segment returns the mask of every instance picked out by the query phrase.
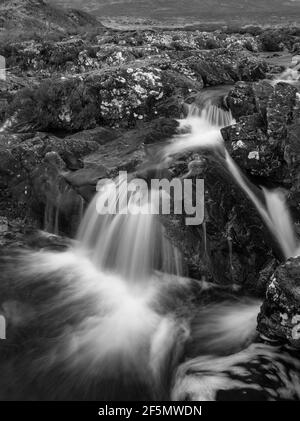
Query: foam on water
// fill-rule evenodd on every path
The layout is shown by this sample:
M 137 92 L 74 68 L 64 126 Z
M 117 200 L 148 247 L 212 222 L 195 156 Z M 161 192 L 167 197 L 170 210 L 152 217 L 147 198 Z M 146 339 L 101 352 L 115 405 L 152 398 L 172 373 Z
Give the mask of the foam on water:
M 179 275 L 183 274 L 181 255 L 177 248 L 172 245 L 166 236 L 164 228 L 158 220 L 155 194 L 148 195 L 148 191 L 135 194 L 129 191 L 126 176 L 120 176 L 115 180 L 115 184 L 108 184 L 97 194 L 91 203 L 84 217 L 78 232 L 79 248 L 89 252 L 89 256 L 96 267 L 114 272 L 122 276 L 127 280 L 141 282 L 147 280 L 154 270 L 160 270 L 164 272 Z M 128 204 L 130 212 L 125 213 Z M 120 210 L 115 212 L 116 207 Z
M 230 111 L 226 111 L 208 102 L 201 110 L 197 105 L 193 104 L 189 105 L 188 114 L 186 118 L 179 121 L 179 135 L 174 138 L 165 148 L 164 153 L 165 157 L 171 156 L 177 153 L 190 150 L 196 150 L 200 148 L 212 149 L 219 148 L 223 149 L 223 139 L 220 130 L 223 127 L 228 126 L 234 123 L 234 120 Z

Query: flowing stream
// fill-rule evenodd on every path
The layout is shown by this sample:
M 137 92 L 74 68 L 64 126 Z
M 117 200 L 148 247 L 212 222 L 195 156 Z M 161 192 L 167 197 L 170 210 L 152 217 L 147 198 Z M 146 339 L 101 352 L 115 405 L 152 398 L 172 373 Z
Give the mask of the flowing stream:
M 95 397 L 110 400 L 135 399 L 215 399 L 212 389 L 234 387 L 238 382 L 224 377 L 224 369 L 236 370 L 235 365 L 245 361 L 250 362 L 266 355 L 276 359 L 280 353 L 255 345 L 242 351 L 255 338 L 256 318 L 261 303 L 255 300 L 228 302 L 203 308 L 197 313 L 187 297 L 190 289 L 196 287 L 192 280 L 183 278 L 183 256 L 169 240 L 156 214 L 154 196 L 150 196 L 141 188 L 134 192 L 128 190 L 127 178 L 120 176 L 113 181 L 100 183 L 95 197 L 84 214 L 77 236 L 77 245 L 63 252 L 22 252 L 16 261 L 8 261 L 5 267 L 17 290 L 30 285 L 33 297 L 37 293 L 41 323 L 52 327 L 42 356 L 31 361 L 29 376 L 47 381 L 47 373 L 59 372 L 64 367 L 62 382 L 57 381 L 50 395 L 69 398 L 70 384 L 74 388 L 82 386 L 86 391 L 95 390 Z M 202 106 L 190 105 L 187 117 L 180 121 L 179 134 L 167 144 L 161 152 L 161 157 L 170 159 L 178 153 L 205 148 L 216 150 L 235 181 L 253 203 L 265 224 L 278 243 L 285 258 L 298 255 L 299 246 L 282 191 L 262 189 L 262 200 L 226 150 L 220 129 L 234 123 L 231 113 L 215 105 L 208 99 Z M 58 215 L 50 207 L 46 212 L 46 220 L 58 232 Z M 187 341 L 193 351 L 185 363 L 180 365 Z M 190 377 L 190 372 L 205 372 L 205 367 L 210 367 L 211 373 L 203 373 L 200 382 Z M 197 286 L 200 290 L 214 287 L 198 281 Z M 6 306 L 8 319 L 12 313 L 10 300 Z M 220 353 L 229 353 L 232 357 L 220 358 Z M 76 372 L 76 382 L 70 379 Z

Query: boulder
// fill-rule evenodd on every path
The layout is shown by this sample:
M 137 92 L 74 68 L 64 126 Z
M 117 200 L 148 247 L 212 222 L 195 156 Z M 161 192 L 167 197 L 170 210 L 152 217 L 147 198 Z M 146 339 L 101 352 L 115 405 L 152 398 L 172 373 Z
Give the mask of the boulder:
M 237 82 L 234 87 L 229 93 L 227 97 L 227 104 L 232 113 L 233 116 L 236 120 L 243 116 L 254 114 L 256 110 L 255 98 L 252 87 L 252 84 L 245 82 Z
M 243 170 L 252 175 L 279 181 L 283 181 L 283 176 L 285 168 L 284 165 L 283 154 L 278 152 L 277 155 L 270 146 L 269 140 L 265 130 L 264 122 L 259 113 L 245 116 L 240 118 L 238 123 L 222 129 L 222 134 L 229 152 L 232 157 Z
M 293 110 L 295 106 L 296 102 L 296 97 L 297 89 L 291 85 L 286 83 L 279 83 L 275 85 L 274 91 L 270 97 L 267 106 L 267 115 L 268 133 L 270 140 L 271 144 L 278 145 L 286 137 L 287 133 L 287 125 L 291 123 L 293 116 Z
M 271 277 L 267 288 L 266 297 L 262 306 L 258 319 L 258 328 L 259 332 L 269 338 L 291 343 L 293 346 L 300 347 L 300 295 L 299 291 L 300 279 L 300 257 L 290 259 L 285 263 L 279 266 Z

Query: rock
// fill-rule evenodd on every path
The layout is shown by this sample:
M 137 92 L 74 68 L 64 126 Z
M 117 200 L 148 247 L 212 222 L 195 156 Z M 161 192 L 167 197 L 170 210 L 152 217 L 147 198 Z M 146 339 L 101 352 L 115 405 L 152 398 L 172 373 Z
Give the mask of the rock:
M 227 104 L 231 111 L 234 118 L 238 119 L 242 116 L 250 115 L 256 113 L 256 108 L 255 99 L 251 83 L 243 82 L 237 82 L 234 87 L 229 93 L 227 97 Z
M 264 120 L 266 120 L 266 111 L 268 104 L 270 98 L 274 91 L 274 89 L 272 85 L 266 81 L 260 81 L 252 83 L 242 82 L 237 82 L 234 87 L 229 93 L 227 97 L 227 102 L 228 106 L 232 112 L 234 118 L 238 119 L 243 116 L 259 113 Z
M 300 267 L 300 257 L 289 259 L 287 262 L 278 267 L 272 276 L 269 283 L 265 299 L 258 318 L 258 329 L 260 333 L 271 339 L 278 339 L 284 342 L 288 342 L 297 347 L 300 347 L 300 295 L 299 291 Z
M 238 285 L 248 291 L 259 293 L 257 286 L 257 279 L 266 262 L 272 255 L 269 239 L 260 217 L 247 198 L 229 177 L 224 167 L 208 153 L 202 152 L 200 156 L 195 153 L 178 156 L 170 165 L 169 169 L 175 177 L 185 178 L 189 177 L 193 179 L 199 178 L 204 179 L 205 187 L 205 219 L 203 224 L 199 226 L 187 226 L 183 215 L 173 215 L 166 217 L 162 217 L 162 221 L 166 228 L 167 235 L 178 248 L 182 251 L 189 275 L 196 279 L 205 279 L 220 285 Z
M 58 214 L 65 215 L 65 220 L 60 228 L 67 233 L 74 233 L 82 210 L 83 200 L 79 193 L 73 190 L 63 176 L 66 171 L 70 160 L 66 163 L 64 157 L 73 157 L 73 161 L 77 160 L 99 148 L 99 144 L 93 141 L 78 138 L 74 139 L 70 138 L 61 139 L 44 133 L 38 133 L 34 135 L 0 135 L 1 146 L 0 153 L 2 157 L 0 166 L 1 182 L 1 196 L 3 208 L 8 216 L 15 217 L 15 212 L 22 217 L 34 217 L 38 220 L 41 227 L 48 225 L 49 230 L 55 230 L 54 224 L 59 230 Z
M 104 166 L 96 164 L 85 165 L 85 167 L 76 171 L 65 173 L 63 175 L 66 180 L 71 186 L 76 187 L 80 187 L 88 185 L 96 186 L 98 180 L 106 177 L 107 171 Z
M 267 106 L 267 111 L 268 133 L 271 142 L 276 145 L 286 137 L 287 133 L 287 125 L 291 123 L 293 115 L 293 111 L 296 101 L 296 97 L 297 89 L 289 84 L 283 83 L 278 83 L 275 87 L 273 93 L 269 99 Z
M 297 131 L 297 123 L 292 124 L 294 120 L 298 118 L 296 103 L 296 88 L 286 83 L 278 83 L 274 87 L 264 80 L 254 83 L 237 83 L 227 96 L 227 102 L 235 118 L 239 121 L 234 125 L 221 130 L 230 152 L 241 168 L 254 176 L 266 178 L 289 188 L 297 176 L 298 163 L 296 163 L 298 154 Z
M 284 169 L 283 155 L 274 153 L 270 145 L 268 137 L 265 131 L 264 123 L 260 115 L 258 113 L 246 116 L 240 118 L 237 124 L 222 129 L 222 134 L 229 152 L 232 157 L 243 170 L 254 176 L 267 177 L 275 180 L 282 181 L 283 177 Z
M 185 44 L 183 51 L 176 51 L 169 42 L 171 38 L 170 34 L 159 37 L 158 47 L 153 45 L 158 40 L 145 36 L 145 41 L 152 43 L 139 47 L 141 51 L 126 44 L 121 46 L 116 44 L 117 40 L 108 45 L 89 45 L 88 41 L 79 39 L 64 40 L 52 46 L 40 42 L 30 41 L 11 46 L 11 64 L 14 56 L 21 57 L 22 65 L 29 68 L 33 73 L 34 85 L 18 92 L 12 99 L 7 112 L 7 117 L 11 119 L 11 124 L 19 130 L 38 129 L 44 131 L 56 130 L 70 132 L 93 129 L 97 126 L 103 126 L 132 128 L 141 120 L 149 121 L 158 116 L 178 118 L 184 101 L 192 92 L 196 93 L 204 86 L 215 86 L 221 84 L 229 84 L 242 79 L 248 81 L 258 80 L 264 77 L 267 70 L 266 64 L 241 47 L 232 46 L 202 51 L 191 34 L 185 33 L 186 41 L 179 40 Z M 75 62 L 74 69 L 67 69 L 65 60 Z M 51 70 L 57 72 L 58 78 L 50 78 Z M 47 73 L 48 80 L 43 80 Z
M 101 145 L 103 145 L 112 141 L 121 136 L 121 135 L 120 131 L 111 129 L 107 127 L 98 126 L 93 129 L 82 131 L 74 134 L 68 137 L 67 138 L 67 139 L 92 142 L 96 142 Z
M 257 111 L 266 122 L 267 114 L 267 110 L 269 98 L 270 98 L 274 91 L 274 89 L 272 85 L 268 82 L 264 80 L 260 81 L 252 84 L 252 89 L 254 97 L 256 109 Z
M 148 144 L 155 143 L 164 141 L 172 138 L 176 132 L 178 128 L 179 124 L 176 120 L 167 118 L 160 117 L 160 118 L 154 120 L 149 129 L 145 134 L 144 144 Z
M 259 274 L 257 285 L 256 284 L 254 290 L 256 293 L 258 292 L 260 296 L 265 296 L 266 292 L 270 279 L 277 267 L 278 267 L 279 263 L 276 259 L 272 258 L 267 262 L 261 270 Z

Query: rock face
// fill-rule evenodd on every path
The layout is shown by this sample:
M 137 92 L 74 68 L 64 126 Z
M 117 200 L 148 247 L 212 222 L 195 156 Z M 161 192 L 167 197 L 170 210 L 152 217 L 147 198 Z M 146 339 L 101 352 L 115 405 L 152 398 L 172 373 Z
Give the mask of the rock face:
M 300 347 L 300 295 L 299 291 L 300 281 L 300 257 L 289 259 L 286 263 L 278 267 L 272 276 L 267 288 L 266 297 L 260 312 L 258 319 L 258 331 L 269 338 L 283 341 L 287 341 L 298 348 Z

